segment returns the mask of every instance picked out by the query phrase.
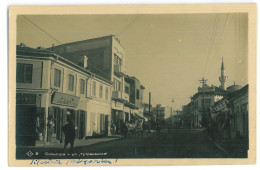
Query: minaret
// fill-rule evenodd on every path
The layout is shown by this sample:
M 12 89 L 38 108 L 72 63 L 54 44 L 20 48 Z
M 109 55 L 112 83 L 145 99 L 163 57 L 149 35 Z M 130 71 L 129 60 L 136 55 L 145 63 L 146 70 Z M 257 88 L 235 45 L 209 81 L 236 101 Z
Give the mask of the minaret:
M 225 70 L 224 66 L 223 57 L 222 57 L 221 72 L 221 77 L 219 77 L 219 81 L 221 82 L 220 88 L 224 89 L 225 91 L 226 89 L 226 85 L 225 85 L 227 78 L 227 76 L 225 76 Z

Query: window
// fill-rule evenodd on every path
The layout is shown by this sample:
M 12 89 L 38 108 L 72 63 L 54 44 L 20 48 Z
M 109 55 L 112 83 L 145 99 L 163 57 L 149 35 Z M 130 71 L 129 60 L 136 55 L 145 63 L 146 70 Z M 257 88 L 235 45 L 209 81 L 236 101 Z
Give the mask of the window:
M 56 87 L 60 87 L 61 75 L 61 71 L 59 69 L 55 69 L 54 82 L 54 86 Z
M 114 55 L 114 65 L 118 65 L 121 66 L 122 64 L 122 59 L 118 56 L 115 54 Z
M 17 80 L 16 78 L 17 83 L 32 83 L 32 78 L 33 64 L 28 64 L 18 63 L 17 66 Z
M 205 110 L 209 108 L 211 105 L 211 99 L 204 99 L 204 108 Z M 201 100 L 202 104 L 202 108 L 203 106 L 203 99 Z
M 73 91 L 74 89 L 74 76 L 70 74 L 69 75 L 69 84 L 68 89 L 69 91 Z
M 121 69 L 122 63 L 122 59 L 118 56 L 115 54 L 114 55 L 114 65 L 119 67 L 119 71 Z
M 92 83 L 92 95 L 95 96 L 96 96 L 96 82 L 94 80 Z
M 139 99 L 139 89 L 137 89 L 136 92 L 136 99 Z
M 80 94 L 84 94 L 85 90 L 85 80 L 81 79 L 80 80 Z
M 88 87 L 88 81 L 86 81 L 86 98 L 87 96 L 88 90 L 87 85 Z
M 121 91 L 122 87 L 121 89 L 121 82 L 116 79 L 114 79 L 114 90 L 117 91 Z
M 107 101 L 108 99 L 108 87 L 106 87 L 105 93 L 105 97 Z
M 125 86 L 125 93 L 129 94 L 129 87 L 127 86 Z
M 102 98 L 103 98 L 103 87 L 104 86 L 100 85 L 99 92 L 99 97 Z

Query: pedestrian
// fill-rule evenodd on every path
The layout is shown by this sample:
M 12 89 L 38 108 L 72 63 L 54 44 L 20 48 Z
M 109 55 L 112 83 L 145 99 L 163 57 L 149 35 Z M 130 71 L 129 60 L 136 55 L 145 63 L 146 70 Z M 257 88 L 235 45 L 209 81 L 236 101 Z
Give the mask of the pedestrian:
M 126 138 L 128 131 L 128 129 L 126 125 L 122 119 L 120 122 L 120 126 L 121 130 L 120 128 L 122 138 Z
M 75 127 L 71 117 L 69 117 L 68 122 L 67 124 L 62 127 L 62 131 L 64 132 L 65 136 L 64 151 L 65 152 L 68 145 L 69 143 L 71 147 L 70 146 L 70 151 L 72 154 L 74 145 L 75 131 Z M 69 111 L 67 114 L 69 114 L 70 115 Z
M 116 133 L 116 126 L 113 122 L 111 126 L 111 131 L 112 135 L 115 135 Z
M 54 127 L 55 125 L 52 119 L 54 118 L 51 116 L 48 118 L 47 129 L 47 138 L 48 142 L 52 142 L 52 135 L 54 132 Z

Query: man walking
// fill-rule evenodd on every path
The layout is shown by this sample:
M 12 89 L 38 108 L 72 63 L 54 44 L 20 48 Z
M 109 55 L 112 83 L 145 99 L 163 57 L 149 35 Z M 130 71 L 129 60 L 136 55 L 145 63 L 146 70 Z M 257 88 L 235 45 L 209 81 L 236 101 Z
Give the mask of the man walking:
M 68 123 L 67 124 L 63 126 L 62 131 L 64 132 L 65 136 L 64 152 L 65 152 L 68 145 L 70 143 L 71 148 L 70 149 L 71 154 L 73 151 L 74 142 L 75 134 L 75 128 L 71 115 L 68 119 Z M 66 113 L 70 115 L 70 112 Z

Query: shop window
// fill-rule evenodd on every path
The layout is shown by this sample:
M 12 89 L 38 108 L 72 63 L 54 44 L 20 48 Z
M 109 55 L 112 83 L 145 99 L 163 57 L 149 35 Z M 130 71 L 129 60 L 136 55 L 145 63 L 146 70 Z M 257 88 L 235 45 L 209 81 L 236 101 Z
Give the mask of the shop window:
M 85 80 L 81 79 L 80 80 L 80 94 L 84 94 L 85 90 Z
M 70 74 L 69 75 L 69 84 L 68 89 L 69 91 L 73 91 L 74 89 L 74 76 Z
M 33 64 L 29 64 L 19 63 L 17 65 L 17 71 L 16 76 L 17 74 L 17 80 L 16 78 L 17 83 L 32 83 L 32 78 Z
M 55 69 L 55 71 L 54 75 L 55 73 L 54 78 L 54 86 L 56 87 L 60 87 L 61 77 L 61 70 L 57 69 Z

